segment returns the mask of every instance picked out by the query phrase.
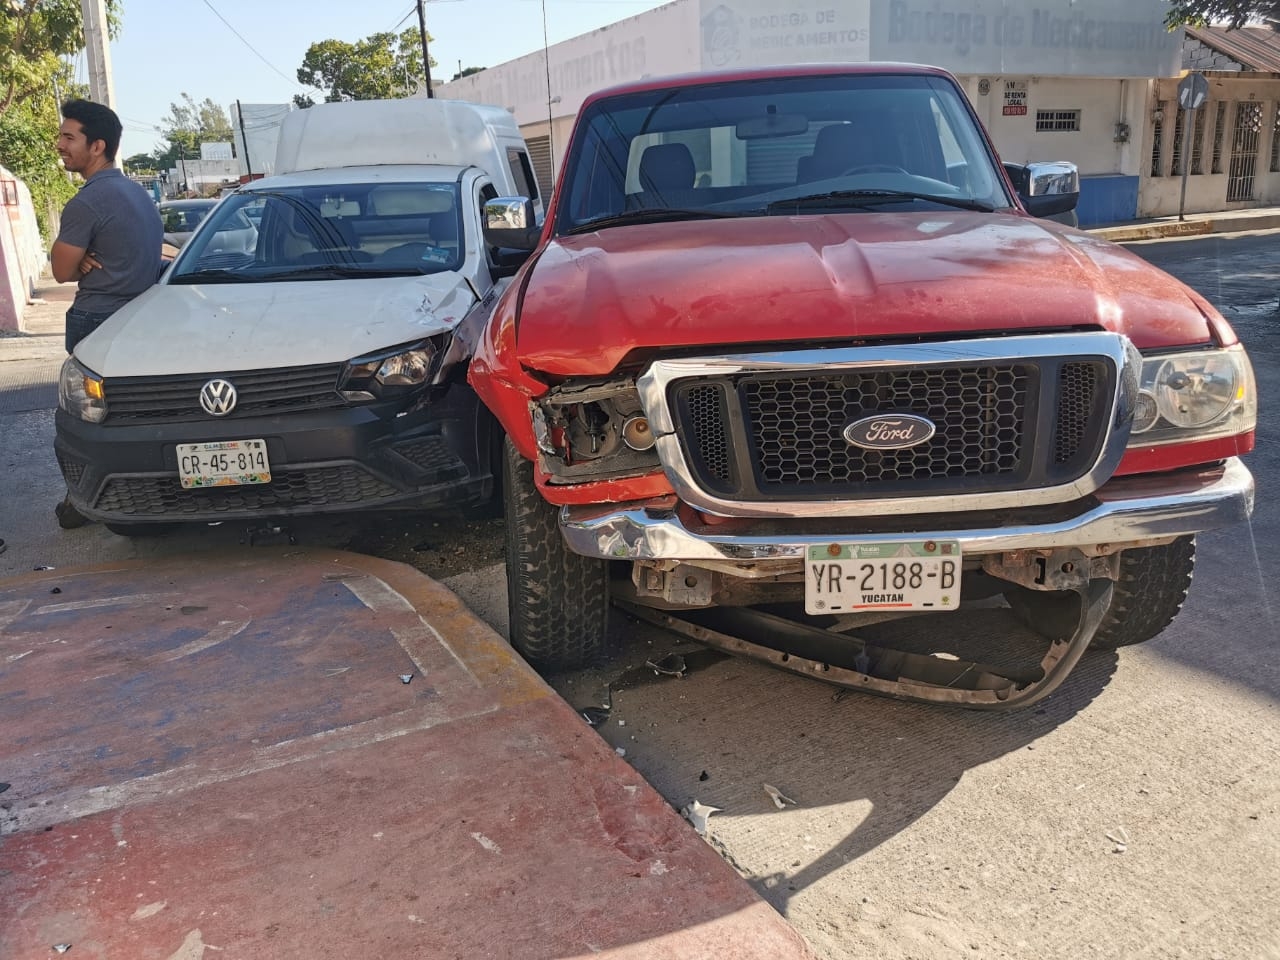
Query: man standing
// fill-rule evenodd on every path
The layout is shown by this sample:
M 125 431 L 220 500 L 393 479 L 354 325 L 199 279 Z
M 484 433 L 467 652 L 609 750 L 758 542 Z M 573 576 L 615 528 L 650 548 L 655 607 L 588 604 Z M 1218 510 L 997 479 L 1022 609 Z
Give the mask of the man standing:
M 83 175 L 85 183 L 63 210 L 60 231 L 51 251 L 52 273 L 59 282 L 78 281 L 78 291 L 66 318 L 65 346 L 68 353 L 112 314 L 155 283 L 161 269 L 162 223 L 156 206 L 144 188 L 126 178 L 114 164 L 122 133 L 121 121 L 109 107 L 84 100 L 71 100 L 63 105 L 57 148 L 66 170 Z M 65 499 L 55 510 L 62 528 L 78 527 L 88 521 Z

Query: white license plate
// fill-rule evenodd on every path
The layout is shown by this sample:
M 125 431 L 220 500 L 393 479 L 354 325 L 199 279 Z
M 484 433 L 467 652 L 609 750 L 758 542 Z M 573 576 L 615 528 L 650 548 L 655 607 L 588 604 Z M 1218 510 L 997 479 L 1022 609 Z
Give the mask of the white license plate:
M 805 610 L 810 614 L 912 610 L 948 611 L 958 609 L 960 599 L 961 551 L 958 541 L 930 540 L 872 543 L 834 543 L 808 547 L 805 575 Z
M 265 440 L 259 439 L 238 440 L 175 445 L 182 487 L 187 489 L 234 485 L 266 483 L 271 481 L 270 467 Z

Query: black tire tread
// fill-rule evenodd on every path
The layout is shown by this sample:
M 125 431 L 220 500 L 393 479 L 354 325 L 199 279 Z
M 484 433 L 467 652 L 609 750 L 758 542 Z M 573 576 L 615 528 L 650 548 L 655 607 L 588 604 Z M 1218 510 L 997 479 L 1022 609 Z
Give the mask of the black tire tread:
M 533 665 L 556 671 L 579 669 L 593 660 L 601 648 L 606 632 L 609 606 L 607 561 L 579 556 L 568 550 L 558 527 L 558 510 L 542 498 L 533 482 L 532 467 L 506 439 L 504 455 L 503 488 L 506 517 L 506 556 L 511 644 Z
M 1110 649 L 1145 642 L 1155 637 L 1171 624 L 1180 611 L 1188 595 L 1193 576 L 1195 559 L 1195 537 L 1184 537 L 1164 546 L 1126 551 L 1120 558 L 1120 576 L 1115 585 L 1113 600 L 1090 646 L 1097 649 Z
M 1177 616 L 1188 594 L 1194 570 L 1195 538 L 1188 535 L 1163 546 L 1127 550 L 1120 556 L 1120 574 L 1115 586 L 1112 602 L 1090 645 L 1091 649 L 1107 650 L 1145 642 L 1159 635 Z M 1052 639 L 1066 639 L 1075 629 L 1080 604 L 1074 594 L 1036 591 L 1013 586 L 1004 593 L 1007 601 L 1021 622 Z

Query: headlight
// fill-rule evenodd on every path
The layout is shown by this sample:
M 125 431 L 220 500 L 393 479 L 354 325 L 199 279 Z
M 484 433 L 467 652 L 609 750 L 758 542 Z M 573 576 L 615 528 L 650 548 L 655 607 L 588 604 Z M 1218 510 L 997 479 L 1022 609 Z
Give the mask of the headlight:
M 68 357 L 61 369 L 59 384 L 59 404 L 62 409 L 70 414 L 88 422 L 99 423 L 106 417 L 107 407 L 102 379 L 84 368 L 72 357 Z
M 1257 413 L 1257 392 L 1251 366 L 1242 346 L 1238 344 L 1230 348 L 1193 351 L 1144 357 L 1139 391 L 1131 433 L 1131 445 L 1144 446 L 1235 435 L 1255 429 Z
M 426 341 L 413 345 L 348 361 L 339 389 L 346 399 L 356 401 L 368 401 L 376 399 L 391 399 L 406 395 L 427 383 L 433 372 L 438 352 L 433 342 Z

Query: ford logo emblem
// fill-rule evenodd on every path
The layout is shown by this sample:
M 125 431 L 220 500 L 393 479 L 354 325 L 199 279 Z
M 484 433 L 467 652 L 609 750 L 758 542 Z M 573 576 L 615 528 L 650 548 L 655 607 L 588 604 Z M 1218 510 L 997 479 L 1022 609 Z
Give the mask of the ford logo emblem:
M 936 425 L 926 418 L 910 414 L 881 414 L 863 418 L 847 425 L 843 431 L 843 436 L 849 444 L 869 450 L 888 450 L 910 448 L 928 441 L 936 433 Z

